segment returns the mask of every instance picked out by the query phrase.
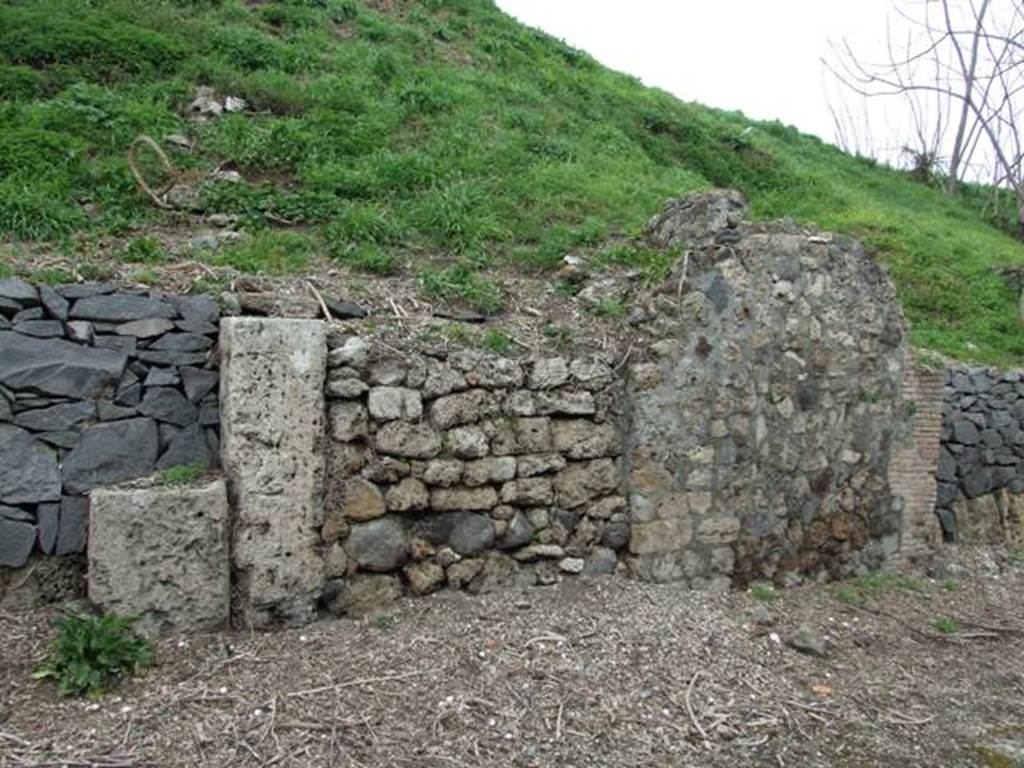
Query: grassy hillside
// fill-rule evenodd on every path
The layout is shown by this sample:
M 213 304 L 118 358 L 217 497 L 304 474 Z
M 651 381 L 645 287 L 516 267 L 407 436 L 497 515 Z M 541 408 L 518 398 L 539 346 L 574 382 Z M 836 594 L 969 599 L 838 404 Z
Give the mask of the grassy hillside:
M 1024 339 L 1016 315 L 1017 294 L 992 268 L 1024 264 L 1024 248 L 984 221 L 970 201 L 953 201 L 888 169 L 859 160 L 779 123 L 760 123 L 679 100 L 598 65 L 592 58 L 505 16 L 487 0 L 222 0 L 12 0 L 0 6 L 0 225 L 8 271 L 39 245 L 81 259 L 115 241 L 110 257 L 149 263 L 192 256 L 245 270 L 296 271 L 315 268 L 324 256 L 360 270 L 418 273 L 427 294 L 462 297 L 489 310 L 499 308 L 502 289 L 486 276 L 496 266 L 546 273 L 557 268 L 566 252 L 588 249 L 598 264 L 616 260 L 661 270 L 668 257 L 629 243 L 666 198 L 711 185 L 736 186 L 749 195 L 755 217 L 789 216 L 862 237 L 891 268 L 914 328 L 914 342 L 960 358 L 1007 365 L 1024 363 Z M 187 226 L 189 217 L 158 209 L 138 193 L 127 168 L 126 149 L 138 134 L 182 134 L 196 141 L 194 152 L 173 154 L 174 164 L 197 180 L 216 167 L 240 171 L 245 183 L 203 183 L 203 206 L 209 211 L 238 214 L 251 238 L 238 246 L 207 253 L 167 254 L 144 236 L 147 226 Z M 251 109 L 197 124 L 181 116 L 197 83 L 246 99 Z

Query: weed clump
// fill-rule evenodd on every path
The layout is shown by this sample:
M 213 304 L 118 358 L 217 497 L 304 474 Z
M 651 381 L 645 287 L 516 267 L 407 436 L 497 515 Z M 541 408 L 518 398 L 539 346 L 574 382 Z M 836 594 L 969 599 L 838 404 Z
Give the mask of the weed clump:
M 46 659 L 35 674 L 36 679 L 55 679 L 60 695 L 100 696 L 137 671 L 154 663 L 155 657 L 151 644 L 134 633 L 132 627 L 137 618 L 108 614 L 101 616 L 86 616 L 71 613 L 57 622 L 57 634 Z

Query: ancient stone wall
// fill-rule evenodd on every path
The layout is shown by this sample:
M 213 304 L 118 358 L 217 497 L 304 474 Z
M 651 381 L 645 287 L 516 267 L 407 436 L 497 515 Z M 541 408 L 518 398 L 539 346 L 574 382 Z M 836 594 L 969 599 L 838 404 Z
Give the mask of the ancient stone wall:
M 355 615 L 406 592 L 423 595 L 444 587 L 474 591 L 612 574 L 712 588 L 846 576 L 879 566 L 897 552 L 924 555 L 938 537 L 932 508 L 937 471 L 940 513 L 955 520 L 974 519 L 955 504 L 985 502 L 1004 527 L 1021 517 L 1022 379 L 972 371 L 951 377 L 943 449 L 939 456 L 939 381 L 908 359 L 900 309 L 887 274 L 852 241 L 788 223 L 746 224 L 742 196 L 717 192 L 672 202 L 650 227 L 652 246 L 678 250 L 677 267 L 662 284 L 630 291 L 627 341 L 583 350 L 502 356 L 426 334 L 386 334 L 363 310 L 338 312 L 345 322 L 324 323 L 316 300 L 289 302 L 263 294 L 224 306 L 300 317 L 220 317 L 213 300 L 93 285 L 39 288 L 12 279 L 0 282 L 0 566 L 21 566 L 32 552 L 80 552 L 90 492 L 98 498 L 89 562 L 91 596 L 104 607 L 144 613 L 150 628 L 210 628 L 226 621 L 228 587 L 237 626 L 304 624 L 323 611 Z M 100 490 L 172 465 L 215 463 L 221 457 L 227 479 L 173 492 L 154 483 Z M 163 510 L 159 526 L 132 511 L 140 504 Z M 599 282 L 617 291 L 615 276 Z
M 979 368 L 950 370 L 946 381 L 942 447 L 937 465 L 938 491 L 936 510 L 947 539 L 989 543 L 1024 540 L 1024 388 L 1024 371 L 1002 373 Z
M 447 585 L 477 590 L 512 581 L 549 583 L 565 575 L 600 575 L 614 572 L 629 535 L 621 472 L 620 385 L 608 359 L 548 357 L 511 360 L 473 350 L 406 352 L 385 348 L 357 335 L 333 334 L 326 385 L 330 439 L 323 538 L 329 583 L 325 602 L 334 611 L 352 610 L 371 592 L 398 592 L 402 575 L 413 593 L 424 594 Z
M 742 223 L 742 199 L 734 194 L 691 198 L 671 204 L 651 225 L 656 243 L 686 252 L 676 273 L 640 307 L 646 312 L 651 360 L 629 367 L 626 469 L 632 527 L 630 546 L 632 571 L 644 579 L 689 582 L 692 586 L 743 584 L 756 579 L 790 580 L 842 575 L 879 564 L 899 547 L 902 505 L 886 478 L 893 447 L 907 432 L 907 411 L 901 395 L 903 317 L 889 277 L 855 242 L 787 224 L 749 225 Z
M 215 465 L 219 451 L 216 353 L 218 306 L 207 296 L 172 297 L 155 290 L 127 290 L 96 283 L 34 286 L 15 278 L 0 280 L 0 567 L 22 567 L 34 550 L 43 555 L 71 555 L 85 550 L 89 492 L 97 487 L 147 475 L 159 469 L 186 464 Z

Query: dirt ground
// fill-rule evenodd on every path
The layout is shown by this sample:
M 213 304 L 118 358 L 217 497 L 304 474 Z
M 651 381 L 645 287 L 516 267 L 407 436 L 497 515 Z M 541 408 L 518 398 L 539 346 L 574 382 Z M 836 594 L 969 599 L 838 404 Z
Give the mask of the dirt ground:
M 60 699 L 51 684 L 30 678 L 52 636 L 53 611 L 0 616 L 0 766 L 9 767 L 248 766 L 890 766 L 1014 766 L 1024 743 L 1024 571 L 1019 553 L 975 550 L 955 553 L 947 563 L 910 577 L 872 577 L 846 583 L 715 595 L 613 579 L 475 596 L 449 592 L 402 602 L 368 619 L 327 621 L 302 629 L 263 634 L 229 633 L 166 639 L 158 644 L 158 665 L 101 700 Z M 825 642 L 825 657 L 799 651 L 790 645 L 802 633 Z

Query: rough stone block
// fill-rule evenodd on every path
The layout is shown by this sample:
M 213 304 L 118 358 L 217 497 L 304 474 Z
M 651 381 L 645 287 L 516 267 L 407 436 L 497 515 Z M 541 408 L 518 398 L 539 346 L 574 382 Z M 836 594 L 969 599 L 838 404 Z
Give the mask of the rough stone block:
M 210 631 L 227 625 L 230 613 L 230 569 L 228 549 L 228 509 L 226 487 L 222 479 L 199 487 L 100 488 L 91 494 L 89 565 L 89 599 L 107 611 L 140 616 L 138 628 L 148 635 L 176 632 Z
M 493 483 L 499 483 L 514 479 L 516 473 L 517 463 L 515 457 L 490 457 L 466 463 L 463 475 L 463 484 L 472 487 Z
M 615 462 L 610 459 L 599 459 L 594 461 L 573 463 L 555 476 L 553 484 L 557 503 L 564 508 L 573 509 L 595 498 L 615 492 L 619 488 L 620 478 Z
M 485 457 L 489 452 L 489 440 L 485 431 L 479 427 L 459 427 L 446 432 L 446 441 L 448 449 L 452 454 L 461 459 L 471 459 Z
M 572 459 L 583 459 L 613 456 L 620 452 L 620 437 L 614 424 L 608 423 L 597 424 L 583 419 L 554 421 L 552 430 L 554 449 Z
M 126 351 L 89 347 L 57 339 L 40 339 L 4 330 L 0 335 L 0 383 L 14 390 L 86 399 L 97 396 L 115 385 L 120 378 L 127 362 Z
M 0 567 L 20 568 L 26 563 L 31 553 L 37 537 L 35 526 L 30 522 L 9 519 L 5 517 L 0 517 Z
M 422 415 L 422 403 L 420 393 L 416 390 L 397 387 L 373 387 L 369 393 L 368 403 L 370 415 L 378 421 L 389 421 L 399 419 L 410 421 L 418 420 Z
M 34 438 L 26 430 L 4 423 L 0 423 L 0 503 L 17 504 L 59 500 L 61 482 L 56 452 Z
M 430 499 L 428 490 L 420 480 L 410 477 L 403 480 L 388 490 L 385 495 L 386 505 L 389 511 L 399 512 L 420 511 L 428 508 Z
M 386 572 L 398 569 L 405 563 L 409 555 L 410 544 L 408 535 L 398 520 L 389 516 L 354 525 L 345 543 L 346 553 L 364 570 L 379 572 Z
M 446 429 L 475 422 L 496 415 L 499 411 L 498 402 L 494 395 L 486 390 L 476 389 L 440 397 L 430 407 L 430 417 L 433 423 L 441 429 Z
M 278 622 L 300 624 L 313 620 L 323 581 L 323 562 L 316 549 L 323 520 L 324 471 L 324 384 L 326 373 L 326 326 L 320 321 L 242 317 L 225 319 L 221 325 L 220 403 L 222 426 L 222 456 L 235 509 L 233 563 L 238 575 L 239 614 L 243 622 L 258 628 Z
M 65 489 L 72 493 L 83 493 L 93 488 L 142 477 L 152 472 L 158 456 L 159 446 L 157 423 L 151 419 L 137 418 L 98 424 L 86 428 L 82 433 L 80 441 L 63 462 L 63 479 Z
M 368 435 L 368 424 L 366 408 L 360 403 L 356 402 L 344 402 L 331 405 L 329 414 L 331 431 L 331 436 L 336 440 L 344 442 L 355 440 Z
M 498 494 L 492 487 L 486 486 L 478 488 L 463 488 L 437 489 L 432 492 L 430 504 L 432 509 L 439 512 L 458 511 L 482 511 L 491 509 L 498 505 Z
M 441 437 L 430 425 L 423 423 L 412 423 L 401 421 L 393 421 L 382 426 L 375 435 L 375 444 L 378 451 L 384 454 L 406 458 L 429 459 L 438 455 L 441 451 Z
M 360 477 L 348 478 L 345 484 L 343 507 L 343 515 L 346 519 L 356 521 L 364 521 L 383 516 L 386 512 L 384 497 L 376 485 L 371 482 Z

